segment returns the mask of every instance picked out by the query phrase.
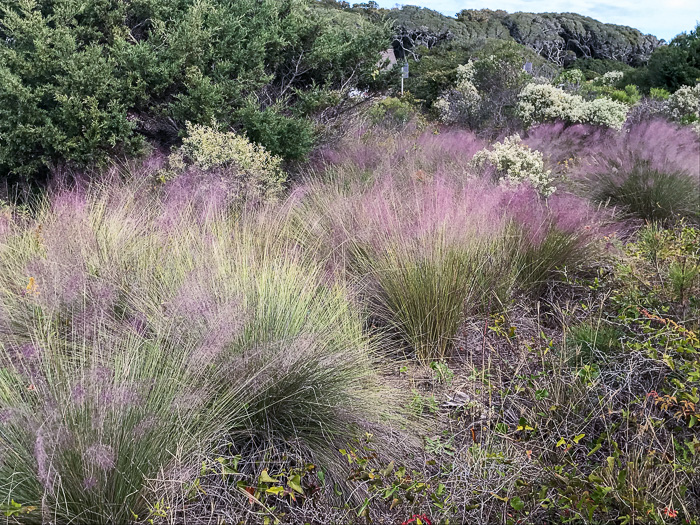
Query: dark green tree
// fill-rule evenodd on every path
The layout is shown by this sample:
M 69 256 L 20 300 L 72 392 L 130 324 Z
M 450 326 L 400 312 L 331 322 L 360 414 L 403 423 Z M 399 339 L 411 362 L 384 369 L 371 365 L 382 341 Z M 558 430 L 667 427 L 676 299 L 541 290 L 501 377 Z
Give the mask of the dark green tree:
M 382 83 L 382 75 L 377 75 L 380 52 L 389 46 L 389 28 L 345 9 L 330 8 L 311 0 L 41 0 L 6 0 L 0 7 L 0 176 L 32 177 L 62 163 L 81 166 L 105 161 L 111 155 L 137 153 L 147 138 L 168 145 L 176 140 L 186 121 L 208 124 L 216 120 L 222 127 L 242 130 L 273 152 L 290 159 L 303 157 L 311 145 L 312 124 L 295 106 L 306 90 L 348 93 L 353 87 L 365 88 Z
M 626 82 L 637 84 L 646 91 L 652 88 L 663 88 L 673 92 L 685 85 L 693 85 L 700 80 L 700 25 L 697 25 L 694 30 L 677 35 L 668 45 L 657 48 L 652 54 L 646 67 L 629 73 L 625 78 Z

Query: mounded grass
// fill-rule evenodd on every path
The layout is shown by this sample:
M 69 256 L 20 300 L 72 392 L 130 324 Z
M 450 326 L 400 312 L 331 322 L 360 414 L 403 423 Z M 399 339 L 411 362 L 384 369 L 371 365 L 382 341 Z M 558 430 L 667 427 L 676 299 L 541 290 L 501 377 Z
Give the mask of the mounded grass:
M 198 460 L 223 439 L 244 442 L 253 438 L 295 442 L 326 469 L 330 480 L 343 485 L 345 468 L 334 453 L 362 425 L 389 415 L 393 398 L 378 381 L 372 346 L 342 284 L 324 282 L 321 267 L 280 239 L 277 225 L 246 219 L 246 214 L 216 203 L 180 196 L 175 207 L 167 187 L 155 190 L 138 180 L 54 194 L 39 205 L 34 219 L 14 220 L 0 240 L 0 503 L 14 501 L 37 509 L 20 516 L 23 521 L 54 520 L 63 523 L 124 523 L 137 515 L 144 519 L 155 497 L 148 491 L 154 480 L 170 480 L 175 485 L 191 480 L 198 471 Z
M 368 181 L 354 181 L 347 187 L 329 165 L 330 179 L 323 183 L 311 182 L 304 189 L 295 209 L 296 237 L 325 261 L 330 272 L 355 283 L 361 303 L 372 318 L 402 342 L 421 361 L 427 363 L 450 356 L 457 331 L 465 315 L 500 307 L 520 293 L 539 293 L 561 267 L 582 265 L 592 256 L 591 243 L 592 216 L 584 203 L 572 197 L 543 200 L 531 187 L 510 188 L 477 178 L 440 178 L 417 180 L 400 175 L 384 177 L 380 172 Z
M 585 183 L 594 203 L 623 208 L 623 212 L 646 221 L 665 221 L 677 218 L 685 218 L 695 221 L 700 220 L 700 179 L 682 171 L 671 171 L 654 167 L 649 160 L 637 159 L 628 167 L 612 161 L 608 163 L 608 170 L 591 174 Z
M 620 132 L 585 125 L 565 126 L 561 124 L 545 124 L 532 129 L 526 141 L 527 145 L 542 151 L 553 167 L 572 181 L 575 189 L 598 205 L 614 207 L 628 216 L 649 221 L 684 218 L 696 222 L 700 219 L 700 141 L 691 126 L 682 126 L 661 120 L 634 123 Z

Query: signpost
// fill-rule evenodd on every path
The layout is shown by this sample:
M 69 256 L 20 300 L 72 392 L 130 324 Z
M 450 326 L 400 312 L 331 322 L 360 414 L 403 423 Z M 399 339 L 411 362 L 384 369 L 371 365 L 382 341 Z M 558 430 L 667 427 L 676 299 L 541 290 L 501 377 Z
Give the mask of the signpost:
M 403 97 L 404 91 L 404 79 L 408 78 L 409 76 L 409 66 L 407 61 L 402 67 L 401 86 L 401 94 Z

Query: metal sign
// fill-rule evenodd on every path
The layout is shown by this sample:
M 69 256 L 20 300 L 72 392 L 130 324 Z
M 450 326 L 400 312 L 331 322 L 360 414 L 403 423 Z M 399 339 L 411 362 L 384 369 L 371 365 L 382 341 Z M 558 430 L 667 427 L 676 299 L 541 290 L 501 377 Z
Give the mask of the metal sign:
M 526 62 L 523 67 L 523 70 L 526 72 L 531 74 L 533 69 L 533 65 L 532 62 Z
M 408 63 L 405 63 L 402 67 L 402 78 L 408 78 L 409 76 L 409 67 Z

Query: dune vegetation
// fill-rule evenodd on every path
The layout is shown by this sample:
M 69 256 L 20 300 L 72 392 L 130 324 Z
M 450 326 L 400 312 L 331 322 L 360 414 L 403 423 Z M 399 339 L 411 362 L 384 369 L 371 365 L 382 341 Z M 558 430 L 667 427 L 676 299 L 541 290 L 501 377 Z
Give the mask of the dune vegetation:
M 0 511 L 6 524 L 236 523 L 271 524 L 698 524 L 700 513 L 700 90 L 631 82 L 635 75 L 653 78 L 645 63 L 598 73 L 553 62 L 532 75 L 519 64 L 534 52 L 504 37 L 475 46 L 416 48 L 418 96 L 396 93 L 397 70 L 380 61 L 378 52 L 391 44 L 392 26 L 376 6 L 312 2 L 130 2 L 118 7 L 64 0 L 51 7 L 18 0 L 0 12 L 0 154 Z M 698 49 L 698 28 L 668 48 Z M 464 10 L 451 24 L 487 24 Z M 252 63 L 230 53 L 243 48 L 256 58 Z M 249 35 L 242 12 L 260 32 Z M 195 34 L 201 47 L 184 45 Z

